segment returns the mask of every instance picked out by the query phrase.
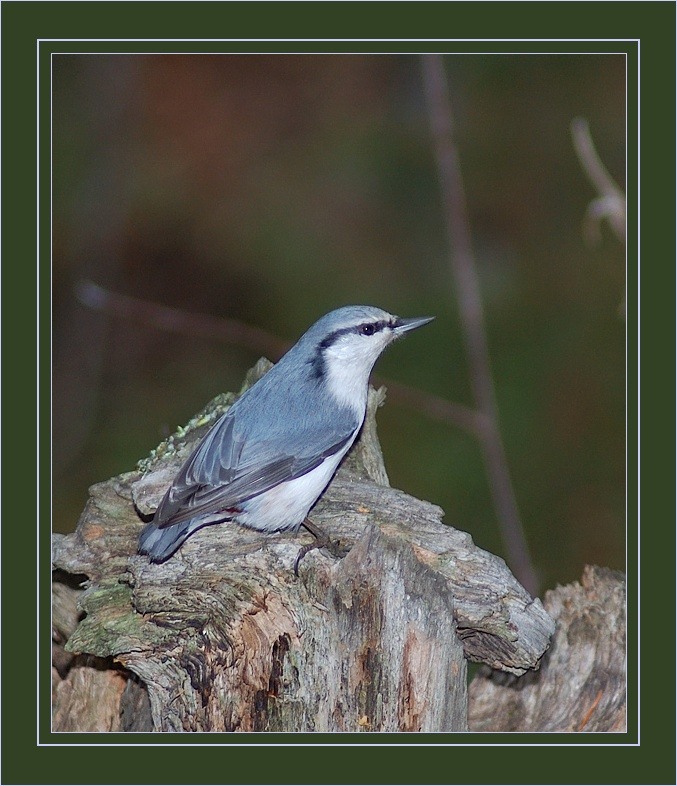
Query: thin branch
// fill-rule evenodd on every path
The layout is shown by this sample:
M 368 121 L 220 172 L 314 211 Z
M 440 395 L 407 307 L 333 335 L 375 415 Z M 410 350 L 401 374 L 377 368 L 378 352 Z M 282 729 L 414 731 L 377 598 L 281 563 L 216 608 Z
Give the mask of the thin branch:
M 402 405 L 408 406 L 435 421 L 443 422 L 451 426 L 460 428 L 468 432 L 476 438 L 480 437 L 484 426 L 482 415 L 469 407 L 443 398 L 411 386 L 375 375 L 373 379 L 375 385 L 383 385 L 387 388 L 388 398 Z
M 583 118 L 575 118 L 571 123 L 571 131 L 574 148 L 582 168 L 598 194 L 598 198 L 592 201 L 587 212 L 589 238 L 595 232 L 595 237 L 599 235 L 599 223 L 602 218 L 606 218 L 620 242 L 626 244 L 626 202 L 624 194 L 611 176 L 601 160 L 598 154 L 591 136 L 588 122 Z
M 222 341 L 246 348 L 256 353 L 262 353 L 275 362 L 290 347 L 290 343 L 264 330 L 231 318 L 214 317 L 169 307 L 147 300 L 111 291 L 88 280 L 81 280 L 76 284 L 75 293 L 80 302 L 91 309 L 106 313 L 114 317 L 127 319 L 158 329 L 199 338 Z M 483 426 L 481 417 L 470 408 L 398 382 L 375 376 L 374 383 L 387 386 L 389 399 L 413 408 L 432 419 L 460 428 L 479 438 Z
M 194 338 L 201 338 L 222 340 L 264 354 L 273 360 L 277 359 L 289 348 L 289 344 L 266 331 L 246 324 L 238 320 L 188 312 L 146 300 L 108 290 L 89 280 L 82 280 L 76 283 L 75 295 L 82 304 L 92 309 L 104 312 L 169 332 L 188 335 Z
M 425 88 L 447 229 L 452 274 L 456 288 L 462 326 L 470 367 L 471 380 L 476 406 L 481 418 L 480 439 L 497 517 L 511 567 L 518 579 L 533 596 L 537 593 L 538 583 L 519 515 L 498 423 L 498 416 L 486 337 L 479 282 L 472 250 L 464 189 L 457 148 L 453 135 L 453 115 L 442 55 L 432 54 L 422 56 L 423 78 Z

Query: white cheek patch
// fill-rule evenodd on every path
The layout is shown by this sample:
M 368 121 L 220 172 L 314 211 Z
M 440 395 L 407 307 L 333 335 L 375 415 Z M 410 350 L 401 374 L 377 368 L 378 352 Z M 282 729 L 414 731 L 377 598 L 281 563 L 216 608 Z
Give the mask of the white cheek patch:
M 386 328 L 375 336 L 367 337 L 352 334 L 342 338 L 325 350 L 324 365 L 329 390 L 339 403 L 351 408 L 361 420 L 364 414 L 366 404 L 368 379 L 375 362 L 393 337 L 390 329 Z

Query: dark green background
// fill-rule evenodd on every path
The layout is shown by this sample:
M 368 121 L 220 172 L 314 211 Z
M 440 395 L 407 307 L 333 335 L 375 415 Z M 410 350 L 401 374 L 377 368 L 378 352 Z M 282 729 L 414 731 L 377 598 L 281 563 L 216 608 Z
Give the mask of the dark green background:
M 281 143 L 272 99 L 258 130 L 254 111 L 236 140 L 255 151 L 240 157 L 247 196 L 226 219 L 230 189 L 219 193 L 224 219 L 210 199 L 234 146 L 221 147 L 223 128 L 217 116 L 210 145 L 200 144 L 200 112 L 181 118 L 167 96 L 181 88 L 181 79 L 155 76 L 155 99 L 134 104 L 122 133 L 102 122 L 92 131 L 91 116 L 102 116 L 95 74 L 73 70 L 58 76 L 65 126 L 55 130 L 55 151 L 65 167 L 55 174 L 54 337 L 75 276 L 107 254 L 116 260 L 118 289 L 213 313 L 233 312 L 292 340 L 318 313 L 339 303 L 363 298 L 404 313 L 437 312 L 436 324 L 385 356 L 380 372 L 466 402 L 468 385 L 449 276 L 417 70 L 403 55 L 383 57 L 385 74 L 370 70 L 349 92 L 342 78 L 322 84 L 322 69 L 313 70 L 313 111 L 283 125 Z M 579 221 L 592 194 L 572 155 L 566 129 L 571 113 L 588 115 L 602 156 L 617 179 L 623 177 L 623 130 L 618 131 L 617 76 L 600 88 L 592 66 L 561 89 L 572 60 L 553 57 L 546 69 L 529 70 L 530 58 L 466 58 L 448 60 L 476 251 L 480 267 L 502 422 L 521 509 L 546 586 L 575 578 L 586 560 L 617 566 L 622 556 L 622 474 L 623 424 L 622 323 L 615 312 L 622 286 L 622 254 L 607 231 L 598 249 L 583 246 Z M 31 474 L 35 323 L 32 308 L 34 291 L 35 37 L 214 35 L 217 14 L 223 35 L 355 35 L 355 5 L 323 4 L 321 23 L 309 5 L 296 7 L 262 4 L 243 6 L 256 16 L 237 25 L 234 4 L 4 4 L 3 11 L 3 254 L 5 370 L 4 405 L 4 466 L 14 490 Z M 674 257 L 674 216 L 674 8 L 669 4 L 418 4 L 392 4 L 370 31 L 369 4 L 360 4 L 359 35 L 642 37 L 642 108 L 653 113 L 643 137 L 642 174 L 656 198 L 642 214 L 643 266 L 643 369 L 650 374 L 657 346 L 673 357 Z M 128 324 L 107 330 L 102 370 L 108 405 L 98 404 L 90 433 L 101 442 L 54 477 L 55 501 L 64 512 L 82 507 L 76 487 L 126 469 L 172 427 L 220 390 L 234 387 L 251 359 L 235 349 L 159 335 L 151 345 Z M 275 749 L 279 768 L 262 770 L 234 749 L 201 759 L 165 753 L 144 782 L 643 782 L 634 766 L 662 735 L 645 733 L 644 749 L 614 748 L 612 759 L 601 749 L 548 750 L 546 761 L 524 772 L 524 752 L 499 749 L 478 768 L 462 750 L 389 748 L 387 759 L 371 748 L 365 764 L 335 767 L 330 751 L 295 766 L 301 750 Z M 393 483 L 444 505 L 449 522 L 469 531 L 481 545 L 500 552 L 474 444 L 465 436 L 412 417 L 388 405 L 381 413 L 381 434 Z M 5 654 L 5 729 L 21 729 L 28 738 L 26 756 L 5 749 L 3 782 L 98 782 L 135 782 L 129 748 L 124 772 L 89 757 L 54 748 L 31 752 L 35 705 L 25 684 L 17 702 L 17 681 Z M 662 552 L 674 555 L 674 514 L 660 508 L 660 489 L 674 488 L 674 456 L 656 454 L 674 435 L 674 375 L 651 384 L 642 434 L 652 447 L 651 473 L 643 472 L 645 516 L 656 526 Z M 135 210 L 109 249 L 94 242 L 93 222 L 107 222 L 104 181 L 110 175 Z M 579 507 L 589 526 L 562 504 L 573 484 L 605 474 L 607 512 L 593 518 L 585 501 Z M 4 555 L 22 530 L 33 544 L 33 516 L 4 493 Z M 209 91 L 220 89 L 219 74 L 184 86 L 185 102 L 202 102 L 204 114 L 216 118 Z M 571 399 L 584 402 L 577 439 L 607 431 L 588 448 L 566 442 L 572 431 L 562 422 Z M 442 493 L 429 490 L 430 473 L 416 472 L 435 444 L 443 457 Z M 41 268 L 43 351 L 49 348 L 49 279 Z M 660 757 L 651 759 L 651 782 L 670 782 L 672 776 Z M 5 617 L 18 625 L 27 619 L 7 602 L 11 571 L 5 573 Z M 183 166 L 173 157 L 191 142 L 197 168 Z M 631 309 L 628 319 L 631 379 L 637 325 Z M 589 527 L 601 520 L 616 537 L 595 541 Z M 42 408 L 42 456 L 49 456 L 48 408 Z M 152 205 L 152 184 L 164 184 L 155 203 L 170 209 L 165 220 Z M 654 561 L 643 592 L 650 593 L 660 562 Z M 154 381 L 169 390 L 166 398 L 143 387 Z M 635 194 L 633 152 L 630 148 L 629 195 Z M 41 504 L 47 533 L 49 494 L 45 486 Z M 167 158 L 174 165 L 164 182 L 157 173 Z M 131 430 L 115 435 L 110 425 L 127 420 Z M 288 118 L 293 107 L 276 95 L 279 110 Z M 49 379 L 49 358 L 43 354 L 42 383 Z M 146 86 L 153 83 L 154 57 L 145 72 Z M 43 202 L 43 253 L 49 224 Z M 662 729 L 671 751 L 675 729 Z M 402 465 L 403 446 L 417 457 Z M 563 519 L 581 527 L 567 536 Z M 594 385 L 568 385 L 581 375 Z M 431 354 L 420 363 L 424 337 Z M 612 355 L 597 356 L 601 340 Z M 174 366 L 155 366 L 165 355 Z M 160 246 L 150 247 L 147 229 Z

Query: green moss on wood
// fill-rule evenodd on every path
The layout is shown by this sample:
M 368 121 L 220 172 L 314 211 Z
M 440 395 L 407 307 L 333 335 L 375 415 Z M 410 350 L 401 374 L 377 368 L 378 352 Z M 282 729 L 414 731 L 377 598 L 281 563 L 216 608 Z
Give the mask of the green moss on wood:
M 173 631 L 159 628 L 134 611 L 132 604 L 132 591 L 130 587 L 115 581 L 100 584 L 85 591 L 80 599 L 79 606 L 86 615 L 66 645 L 66 650 L 75 653 L 85 652 L 101 657 L 115 656 L 123 652 L 146 649 L 160 645 L 176 635 Z

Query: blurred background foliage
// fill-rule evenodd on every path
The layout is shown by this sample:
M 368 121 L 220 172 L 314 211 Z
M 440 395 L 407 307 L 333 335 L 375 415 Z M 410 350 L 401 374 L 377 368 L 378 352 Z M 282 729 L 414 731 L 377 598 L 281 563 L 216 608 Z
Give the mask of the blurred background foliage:
M 55 531 L 71 532 L 85 503 L 88 485 L 127 470 L 218 392 L 239 389 L 244 373 L 263 352 L 88 309 L 76 296 L 78 281 L 89 280 L 108 289 L 190 312 L 239 319 L 292 342 L 322 313 L 347 303 L 370 303 L 403 315 L 437 315 L 436 321 L 383 356 L 377 373 L 454 401 L 472 405 L 418 55 L 55 55 L 53 61 L 53 521 Z M 503 436 L 520 512 L 543 588 L 578 578 L 585 563 L 625 568 L 625 325 L 619 309 L 625 286 L 624 248 L 605 226 L 598 245 L 585 244 L 582 219 L 594 194 L 573 152 L 569 124 L 575 116 L 587 117 L 599 154 L 622 189 L 625 182 L 625 62 L 622 55 L 449 55 L 445 58 L 485 314 Z M 479 445 L 472 436 L 389 400 L 379 413 L 379 432 L 392 485 L 443 506 L 446 522 L 471 533 L 478 545 L 504 556 Z

